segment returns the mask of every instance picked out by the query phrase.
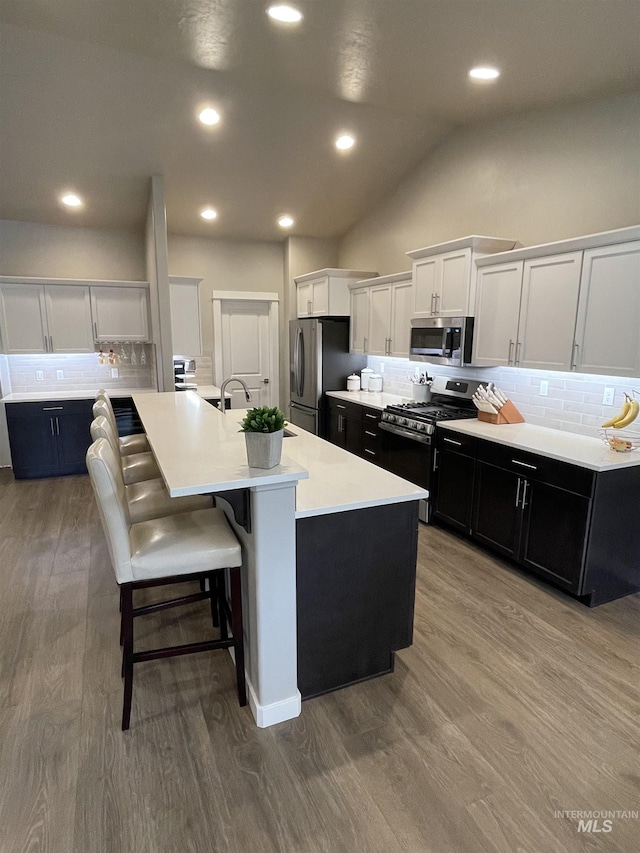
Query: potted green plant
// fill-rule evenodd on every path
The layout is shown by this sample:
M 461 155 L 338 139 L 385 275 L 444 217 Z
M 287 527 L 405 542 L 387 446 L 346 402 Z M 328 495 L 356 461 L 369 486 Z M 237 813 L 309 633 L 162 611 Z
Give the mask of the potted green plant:
M 250 409 L 241 423 L 241 431 L 245 433 L 248 463 L 249 467 L 266 468 L 272 468 L 280 464 L 283 437 L 286 424 L 284 413 L 277 407 L 264 406 Z

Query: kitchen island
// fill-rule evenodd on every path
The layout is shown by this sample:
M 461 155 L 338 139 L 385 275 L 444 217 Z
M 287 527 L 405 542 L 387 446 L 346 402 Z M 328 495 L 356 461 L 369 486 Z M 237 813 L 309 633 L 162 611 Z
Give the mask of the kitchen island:
M 235 410 L 223 415 L 192 392 L 134 395 L 134 401 L 171 496 L 213 493 L 243 545 L 242 571 L 247 681 L 250 707 L 258 725 L 262 728 L 299 715 L 301 699 L 391 670 L 395 650 L 411 643 L 417 535 L 417 501 L 427 496 L 423 490 L 347 453 L 296 427 L 289 427 L 280 466 L 269 470 L 247 468 L 244 436 L 238 431 L 243 412 Z

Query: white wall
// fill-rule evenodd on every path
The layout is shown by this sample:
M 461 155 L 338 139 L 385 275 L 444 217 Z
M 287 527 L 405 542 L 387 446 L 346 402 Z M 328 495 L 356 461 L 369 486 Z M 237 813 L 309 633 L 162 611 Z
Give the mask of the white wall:
M 375 270 L 385 274 L 407 269 L 406 251 L 471 234 L 480 234 L 515 238 L 527 246 L 640 223 L 640 95 L 631 95 L 553 108 L 481 123 L 453 133 L 428 155 L 421 167 L 404 180 L 393 195 L 353 228 L 340 243 L 339 266 Z
M 62 278 L 145 280 L 145 256 L 143 235 L 128 231 L 54 226 L 2 220 L 0 224 L 0 274 L 22 276 Z
M 169 235 L 168 240 L 169 274 L 173 276 L 190 276 L 202 279 L 199 288 L 203 356 L 213 357 L 213 326 L 212 295 L 214 291 L 242 291 L 277 292 L 280 299 L 279 312 L 280 340 L 284 332 L 283 284 L 284 278 L 284 244 L 279 242 L 233 240 Z

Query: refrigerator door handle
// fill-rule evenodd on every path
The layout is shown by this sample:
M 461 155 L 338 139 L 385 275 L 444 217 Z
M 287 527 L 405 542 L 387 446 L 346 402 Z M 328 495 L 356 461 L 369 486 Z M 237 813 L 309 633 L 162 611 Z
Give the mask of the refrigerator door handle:
M 294 346 L 292 377 L 294 386 L 294 392 L 296 396 L 299 396 L 299 339 L 300 329 L 296 327 L 296 332 Z
M 299 375 L 300 375 L 298 396 L 302 398 L 304 394 L 304 383 L 306 367 L 305 348 L 305 343 L 302 329 L 298 329 L 299 339 Z

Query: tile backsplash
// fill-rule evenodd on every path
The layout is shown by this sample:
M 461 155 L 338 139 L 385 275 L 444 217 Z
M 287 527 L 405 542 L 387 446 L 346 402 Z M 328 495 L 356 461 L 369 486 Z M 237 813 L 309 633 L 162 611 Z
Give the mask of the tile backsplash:
M 145 365 L 140 364 L 143 349 L 141 343 L 135 346 L 135 363 L 131 365 L 131 344 L 126 344 L 123 358 L 116 346 L 115 350 L 118 360 L 115 365 L 98 365 L 98 353 L 92 354 L 10 355 L 7 359 L 11 393 L 27 393 L 49 391 L 80 390 L 102 388 L 115 391 L 121 388 L 143 388 L 156 387 L 155 348 L 153 344 L 144 344 Z M 112 378 L 110 372 L 112 366 L 118 369 L 118 378 Z M 43 380 L 36 379 L 36 371 L 43 371 Z M 65 378 L 57 379 L 57 373 L 61 369 Z
M 603 421 L 609 419 L 622 405 L 624 392 L 634 388 L 640 393 L 640 378 L 616 377 L 548 371 L 538 371 L 520 368 L 451 368 L 415 362 L 404 359 L 381 358 L 369 356 L 367 365 L 383 375 L 383 391 L 411 398 L 412 386 L 409 377 L 414 374 L 417 368 L 422 372 L 428 369 L 430 375 L 444 375 L 457 378 L 464 377 L 486 382 L 492 381 L 506 392 L 529 423 L 586 435 L 596 436 Z M 613 405 L 602 405 L 605 387 L 615 388 Z M 540 384 L 543 380 L 548 382 L 548 396 L 540 395 Z

